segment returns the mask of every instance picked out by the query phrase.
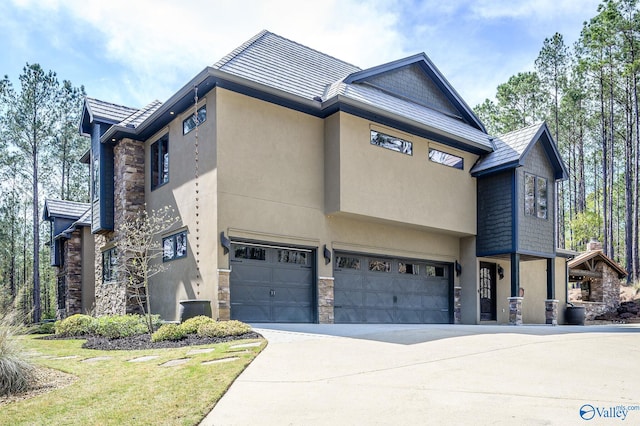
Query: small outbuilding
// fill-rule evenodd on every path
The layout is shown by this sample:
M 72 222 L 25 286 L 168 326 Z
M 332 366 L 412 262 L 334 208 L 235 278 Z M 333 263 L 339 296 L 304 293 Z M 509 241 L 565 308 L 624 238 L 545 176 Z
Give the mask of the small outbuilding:
M 593 240 L 587 244 L 587 251 L 568 262 L 569 283 L 580 283 L 581 295 L 581 301 L 571 301 L 572 305 L 585 307 L 585 320 L 592 320 L 599 315 L 605 314 L 617 310 L 620 306 L 620 280 L 627 276 L 627 272 L 616 262 L 604 254 L 601 243 Z

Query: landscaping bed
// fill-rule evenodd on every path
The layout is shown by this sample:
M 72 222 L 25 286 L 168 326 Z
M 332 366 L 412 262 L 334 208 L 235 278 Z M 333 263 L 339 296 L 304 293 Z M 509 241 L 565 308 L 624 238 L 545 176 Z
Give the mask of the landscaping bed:
M 74 339 L 87 339 L 82 347 L 86 349 L 107 350 L 138 350 L 164 348 L 178 348 L 182 347 L 200 345 L 222 343 L 235 340 L 248 339 L 259 339 L 263 337 L 257 332 L 250 332 L 237 336 L 215 337 L 200 337 L 194 334 L 189 334 L 185 338 L 178 340 L 168 340 L 152 342 L 150 334 L 143 334 L 125 337 L 110 339 L 105 337 L 89 335 L 71 337 Z M 70 337 L 61 337 L 54 335 L 49 335 L 41 338 L 49 340 L 65 338 L 72 338 Z

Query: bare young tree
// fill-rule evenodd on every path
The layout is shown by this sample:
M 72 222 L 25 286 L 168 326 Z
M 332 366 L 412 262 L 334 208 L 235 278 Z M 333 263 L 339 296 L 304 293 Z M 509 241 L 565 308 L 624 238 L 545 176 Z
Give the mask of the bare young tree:
M 119 279 L 123 280 L 128 288 L 135 296 L 137 302 L 146 319 L 149 332 L 154 333 L 151 315 L 149 292 L 149 282 L 150 278 L 166 270 L 166 265 L 159 260 L 163 255 L 163 249 L 161 241 L 158 236 L 168 231 L 181 220 L 175 214 L 173 209 L 166 206 L 160 209 L 147 212 L 146 208 L 141 210 L 138 215 L 119 224 L 117 228 L 118 235 L 116 246 L 118 261 Z

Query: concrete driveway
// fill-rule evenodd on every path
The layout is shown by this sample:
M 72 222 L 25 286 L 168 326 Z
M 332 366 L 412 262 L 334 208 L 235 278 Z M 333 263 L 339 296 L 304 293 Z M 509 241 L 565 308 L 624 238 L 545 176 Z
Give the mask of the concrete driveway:
M 238 378 L 202 424 L 207 425 L 446 425 L 450 424 L 505 425 L 640 424 L 640 327 L 635 325 L 605 326 L 520 326 L 408 325 L 271 325 L 257 324 L 253 327 L 267 338 L 269 345 Z

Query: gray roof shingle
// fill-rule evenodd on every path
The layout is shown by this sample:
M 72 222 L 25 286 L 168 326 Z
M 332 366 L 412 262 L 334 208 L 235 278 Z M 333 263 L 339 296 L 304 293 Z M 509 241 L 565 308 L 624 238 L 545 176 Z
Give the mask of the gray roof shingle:
M 97 119 L 104 121 L 111 122 L 115 124 L 120 122 L 138 111 L 137 109 L 102 101 L 94 98 L 86 97 L 85 103 L 87 108 L 95 121 Z
M 269 86 L 308 99 L 324 95 L 326 87 L 354 72 L 360 71 L 360 68 L 267 31 L 263 31 L 214 64 L 213 68 Z
M 52 217 L 58 217 L 78 220 L 84 216 L 89 211 L 91 206 L 89 203 L 85 203 L 63 200 L 45 199 L 44 215 L 45 221 Z
M 540 130 L 544 123 L 540 122 L 502 135 L 493 139 L 494 151 L 482 157 L 474 166 L 471 170 L 471 174 L 478 174 L 508 164 L 521 161 L 523 155 Z

